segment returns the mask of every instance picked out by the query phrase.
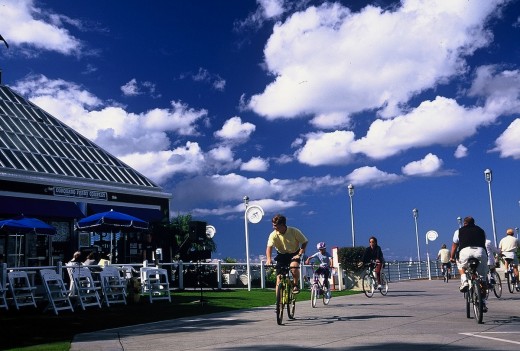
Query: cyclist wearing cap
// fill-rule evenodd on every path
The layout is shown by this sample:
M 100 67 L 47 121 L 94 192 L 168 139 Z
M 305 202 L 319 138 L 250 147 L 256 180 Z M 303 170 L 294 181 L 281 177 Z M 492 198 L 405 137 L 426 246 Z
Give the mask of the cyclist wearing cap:
M 330 267 L 332 267 L 332 257 L 326 250 L 326 245 L 323 241 L 317 244 L 318 253 L 317 252 L 310 256 L 306 259 L 305 264 L 309 264 L 312 261 L 316 261 L 319 263 L 319 267 L 315 272 L 315 274 L 324 276 L 324 286 L 329 290 Z
M 514 233 L 513 229 L 509 228 L 506 232 L 506 236 L 500 240 L 499 245 L 499 250 L 506 260 L 505 261 L 505 270 L 507 275 L 508 269 L 510 263 L 513 264 L 515 277 L 516 275 L 517 286 L 518 288 L 518 280 L 519 276 L 518 265 L 519 261 L 516 253 L 519 245 L 518 239 L 514 237 Z
M 286 217 L 280 214 L 276 214 L 272 219 L 273 230 L 268 237 L 266 252 L 266 265 L 272 265 L 272 249 L 274 246 L 278 253 L 275 259 L 277 261 L 276 266 L 277 281 L 275 286 L 278 286 L 280 278 L 280 271 L 282 267 L 290 266 L 294 284 L 293 291 L 295 293 L 299 293 L 299 266 L 301 257 L 305 252 L 308 240 L 300 230 L 294 227 L 288 227 L 286 224 Z

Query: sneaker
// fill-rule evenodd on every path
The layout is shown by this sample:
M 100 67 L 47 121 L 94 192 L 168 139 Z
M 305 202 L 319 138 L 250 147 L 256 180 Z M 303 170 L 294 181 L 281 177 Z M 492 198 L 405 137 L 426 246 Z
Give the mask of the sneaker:
M 461 285 L 459 289 L 461 293 L 462 292 L 466 292 L 468 291 L 468 287 L 469 287 L 468 281 L 464 281 Z
M 300 290 L 298 286 L 294 286 L 293 289 L 293 294 L 297 294 L 301 291 Z
M 382 287 L 379 283 L 377 286 L 378 291 L 379 290 L 383 289 L 382 288 Z

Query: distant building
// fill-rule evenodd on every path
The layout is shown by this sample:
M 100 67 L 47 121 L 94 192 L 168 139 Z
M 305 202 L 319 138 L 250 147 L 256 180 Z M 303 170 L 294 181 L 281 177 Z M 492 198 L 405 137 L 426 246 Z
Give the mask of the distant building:
M 28 217 L 35 217 L 57 227 L 58 233 L 50 239 L 43 235 L 17 235 L 13 233 L 0 233 L 0 250 L 9 266 L 30 266 L 54 264 L 59 260 L 66 263 L 78 248 L 84 251 L 100 250 L 107 254 L 109 235 L 92 235 L 75 231 L 75 222 L 85 216 L 112 209 L 132 215 L 152 223 L 169 221 L 169 203 L 171 195 L 147 178 L 37 106 L 28 101 L 0 82 L 0 219 L 12 218 L 22 214 Z M 119 262 L 140 262 L 140 233 L 131 233 L 120 238 L 117 254 Z

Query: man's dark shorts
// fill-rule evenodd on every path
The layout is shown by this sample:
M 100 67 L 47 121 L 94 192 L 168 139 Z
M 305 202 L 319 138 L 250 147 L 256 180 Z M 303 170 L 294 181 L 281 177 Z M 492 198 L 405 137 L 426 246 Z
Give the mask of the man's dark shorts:
M 281 271 L 285 268 L 289 267 L 291 262 L 298 262 L 299 264 L 299 259 L 293 259 L 294 256 L 298 255 L 299 250 L 293 253 L 283 254 L 279 254 L 275 257 L 276 263 L 276 275 L 281 274 Z

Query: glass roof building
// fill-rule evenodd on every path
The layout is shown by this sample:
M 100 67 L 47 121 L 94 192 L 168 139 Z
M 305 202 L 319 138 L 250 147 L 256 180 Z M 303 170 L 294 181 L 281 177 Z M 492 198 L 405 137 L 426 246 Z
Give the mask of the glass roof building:
M 42 109 L 27 100 L 0 82 L 0 219 L 9 218 L 22 214 L 52 222 L 58 229 L 57 239 L 73 236 L 75 221 L 85 216 L 112 209 L 132 215 L 150 222 L 169 222 L 169 202 L 171 194 L 164 192 L 162 188 L 106 151 L 78 133 Z M 0 253 L 2 244 L 0 240 Z

